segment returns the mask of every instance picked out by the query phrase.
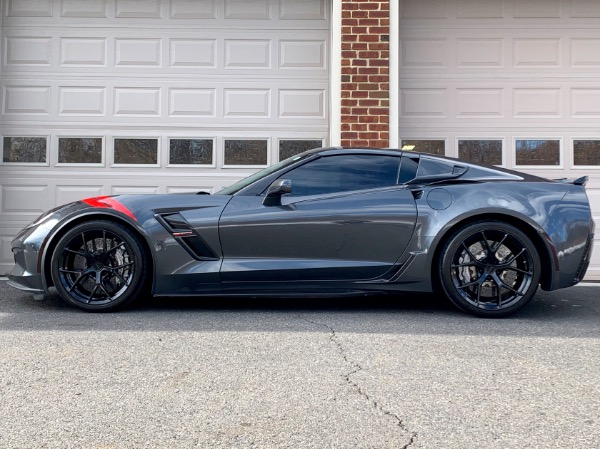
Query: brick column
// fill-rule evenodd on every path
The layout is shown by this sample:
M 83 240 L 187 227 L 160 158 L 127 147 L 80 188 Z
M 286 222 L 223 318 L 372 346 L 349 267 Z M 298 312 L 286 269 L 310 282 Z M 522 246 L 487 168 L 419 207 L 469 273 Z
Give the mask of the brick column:
M 342 0 L 341 40 L 342 44 L 341 64 L 342 68 L 341 85 L 341 146 L 387 147 L 389 143 L 389 0 Z

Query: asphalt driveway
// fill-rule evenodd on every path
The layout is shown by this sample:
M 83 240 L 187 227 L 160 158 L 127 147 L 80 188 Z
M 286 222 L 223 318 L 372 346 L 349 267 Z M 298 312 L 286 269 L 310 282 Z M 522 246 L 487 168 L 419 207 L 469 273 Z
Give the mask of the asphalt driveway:
M 40 303 L 0 282 L 0 448 L 409 448 L 599 448 L 600 440 L 600 287 L 584 286 L 550 293 L 539 292 L 530 306 L 510 319 L 486 320 L 464 315 L 433 295 L 334 300 L 188 300 L 172 299 L 150 300 L 130 310 L 112 314 L 86 314 L 62 304 L 56 297 Z

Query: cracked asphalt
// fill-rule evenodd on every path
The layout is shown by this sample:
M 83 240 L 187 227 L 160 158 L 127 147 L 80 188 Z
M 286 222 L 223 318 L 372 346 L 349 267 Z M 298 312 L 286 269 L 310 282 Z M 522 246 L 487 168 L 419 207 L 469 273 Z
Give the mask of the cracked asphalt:
M 600 286 L 582 286 L 554 292 L 539 292 L 527 309 L 508 319 L 486 320 L 464 315 L 434 295 L 323 300 L 151 299 L 123 312 L 110 314 L 85 314 L 62 304 L 57 297 L 41 302 L 0 282 L 0 448 L 39 449 L 188 448 L 594 448 L 600 447 Z

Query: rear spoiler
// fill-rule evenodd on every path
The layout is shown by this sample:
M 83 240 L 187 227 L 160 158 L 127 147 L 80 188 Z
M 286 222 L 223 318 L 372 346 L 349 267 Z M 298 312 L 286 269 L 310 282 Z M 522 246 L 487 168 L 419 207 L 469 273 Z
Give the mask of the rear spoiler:
M 588 176 L 582 176 L 582 177 L 575 179 L 562 178 L 558 179 L 554 179 L 554 181 L 564 183 L 577 185 L 585 187 L 588 181 Z

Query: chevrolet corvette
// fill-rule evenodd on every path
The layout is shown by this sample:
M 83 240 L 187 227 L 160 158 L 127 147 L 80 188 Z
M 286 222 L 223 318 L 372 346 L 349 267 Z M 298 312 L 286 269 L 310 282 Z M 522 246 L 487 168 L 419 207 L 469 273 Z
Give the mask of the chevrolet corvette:
M 465 312 L 484 317 L 504 317 L 526 306 L 538 289 L 552 290 L 576 285 L 584 276 L 590 260 L 594 226 L 585 187 L 586 176 L 575 180 L 550 180 L 497 167 L 488 167 L 449 158 L 397 150 L 320 148 L 286 159 L 214 194 L 123 195 L 89 198 L 51 209 L 21 231 L 12 242 L 15 264 L 8 276 L 11 286 L 36 294 L 47 295 L 53 287 L 67 303 L 87 311 L 118 310 L 137 299 L 153 296 L 183 296 L 314 297 L 380 294 L 402 292 L 441 292 Z

